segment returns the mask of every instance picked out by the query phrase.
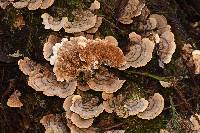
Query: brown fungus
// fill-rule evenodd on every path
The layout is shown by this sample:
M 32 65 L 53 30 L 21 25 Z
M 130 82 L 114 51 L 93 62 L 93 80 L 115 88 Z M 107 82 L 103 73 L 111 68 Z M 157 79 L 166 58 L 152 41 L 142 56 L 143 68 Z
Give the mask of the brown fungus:
M 0 6 L 2 9 L 6 9 L 6 8 L 10 3 L 10 1 L 6 0 L 1 0 L 0 2 Z
M 143 98 L 142 98 L 138 100 L 130 99 L 128 99 L 124 102 L 121 103 L 121 105 L 116 107 L 115 110 L 116 113 L 119 117 L 126 118 L 129 116 L 133 116 L 138 114 L 139 113 L 144 111 L 148 106 L 148 101 Z
M 91 5 L 89 9 L 92 11 L 99 9 L 100 9 L 100 2 L 99 2 L 96 0 L 94 0 L 94 1 Z
M 130 41 L 136 44 L 132 44 L 130 47 L 130 51 L 125 55 L 126 57 L 126 63 L 122 68 L 121 66 L 120 70 L 124 70 L 132 66 L 133 67 L 135 68 L 144 66 L 151 60 L 153 51 L 155 46 L 155 43 L 152 41 L 151 41 L 147 38 L 140 39 L 142 38 L 134 32 L 133 32 L 129 34 Z
M 58 82 L 53 72 L 51 72 L 49 68 L 45 67 L 35 63 L 33 61 L 25 59 L 26 60 L 19 60 L 19 67 L 25 74 L 29 75 L 28 84 L 30 86 L 37 91 L 42 91 L 43 93 L 44 94 L 48 96 L 53 96 L 55 95 L 60 97 L 61 98 L 65 98 L 68 96 L 73 94 L 76 88 L 77 84 L 77 82 L 76 81 L 66 82 Z
M 10 107 L 18 107 L 18 108 L 23 106 L 23 105 L 19 98 L 21 95 L 20 91 L 17 90 L 13 92 L 13 93 L 9 98 L 7 102 L 7 105 Z
M 29 10 L 34 10 L 39 9 L 43 1 L 44 0 L 30 0 L 30 1 L 27 7 L 28 7 Z
M 194 131 L 200 131 L 200 122 L 199 124 L 200 119 L 200 115 L 196 114 L 194 116 L 193 114 L 190 118 L 191 125 L 191 129 Z
M 19 0 L 21 1 L 13 2 L 13 6 L 18 9 L 20 9 L 28 6 L 30 0 Z
M 62 123 L 62 119 L 61 115 L 57 114 L 56 115 L 52 114 L 48 114 L 50 115 L 43 116 L 43 117 L 40 121 L 40 122 L 45 128 L 45 133 L 67 133 L 67 128 L 63 122 Z
M 49 35 L 49 36 L 46 43 L 44 44 L 43 49 L 43 54 L 44 58 L 48 61 L 50 61 L 50 58 L 53 53 L 53 51 L 52 47 L 60 40 L 57 36 L 53 35 Z
M 119 67 L 125 64 L 125 58 L 120 48 L 116 46 L 116 42 L 109 40 L 103 39 L 105 40 L 97 39 L 93 40 L 87 39 L 85 37 L 79 36 L 81 37 L 71 37 L 70 40 L 64 40 L 60 43 L 61 47 L 58 50 L 56 58 L 54 59 L 55 61 L 54 68 L 54 72 L 56 76 L 58 81 L 65 81 L 63 80 L 69 81 L 75 79 L 79 74 L 82 71 L 86 73 L 91 73 L 93 69 L 98 69 L 100 65 L 107 65 L 113 67 Z
M 86 128 L 79 128 L 73 124 L 69 119 L 67 125 L 68 126 L 71 132 L 72 133 L 97 133 L 97 129 L 92 127 Z
M 80 115 L 80 117 L 84 119 L 88 119 L 99 116 L 99 114 L 101 114 L 102 113 L 104 109 L 103 104 L 99 104 L 98 106 L 98 99 L 94 98 L 93 98 L 89 101 L 85 103 L 82 101 L 82 97 L 79 95 L 75 95 L 72 99 L 72 107 L 71 105 L 70 110 L 79 115 Z
M 145 111 L 138 114 L 137 115 L 138 117 L 142 119 L 146 119 L 148 120 L 153 119 L 159 115 L 162 111 L 164 108 L 164 98 L 159 93 L 155 93 L 154 96 L 152 96 L 149 100 L 149 104 Z
M 88 127 L 92 126 L 94 119 L 92 118 L 88 119 L 84 119 L 79 116 L 78 114 L 74 113 L 70 116 L 72 117 L 70 118 L 73 124 L 77 126 L 79 128 L 90 128 Z
M 194 63 L 195 67 L 195 72 L 194 70 L 195 74 L 200 74 L 200 50 L 194 50 L 192 53 L 192 59 Z
M 75 17 L 74 21 L 73 22 L 69 22 L 65 23 L 63 27 L 65 30 L 65 32 L 70 33 L 75 33 L 84 31 L 88 30 L 93 27 L 94 27 L 97 21 L 97 15 L 94 15 L 91 11 L 87 10 L 85 11 L 74 11 L 73 13 Z
M 93 79 L 92 77 L 87 83 L 92 90 L 98 91 L 102 91 L 107 93 L 111 93 L 115 92 L 120 89 L 126 80 L 121 80 L 117 77 L 113 75 L 115 74 L 110 73 L 106 68 L 100 68 L 96 73 Z
M 41 15 L 41 17 L 43 20 L 42 24 L 45 25 L 45 29 L 51 29 L 55 31 L 59 31 L 62 27 L 63 29 L 64 24 L 68 23 L 68 18 L 66 17 L 62 17 L 62 19 L 61 20 L 57 18 L 54 18 L 47 13 L 45 13 Z
M 171 60 L 173 53 L 175 52 L 176 46 L 174 38 L 174 34 L 170 31 L 165 31 L 167 32 L 162 33 L 160 37 L 159 47 L 158 52 L 159 58 L 160 56 L 159 63 L 161 64 L 159 64 L 162 68 L 163 64 L 162 66 L 163 63 L 168 64 Z
M 55 0 L 43 0 L 43 1 L 40 7 L 42 9 L 46 9 L 50 7 L 52 4 L 53 6 L 53 4 Z
M 131 19 L 140 15 L 142 10 L 145 6 L 144 1 L 142 0 L 128 0 L 127 4 L 124 8 L 124 9 L 120 14 L 118 20 L 119 21 L 124 24 L 130 24 L 134 21 Z

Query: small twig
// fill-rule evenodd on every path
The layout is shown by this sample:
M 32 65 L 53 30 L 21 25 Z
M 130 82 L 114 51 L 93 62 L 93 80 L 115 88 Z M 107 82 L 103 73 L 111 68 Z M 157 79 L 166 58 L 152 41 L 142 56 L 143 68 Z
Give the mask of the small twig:
M 166 82 L 170 80 L 170 77 L 162 77 L 155 75 L 145 72 L 144 73 L 140 72 L 128 71 L 127 74 L 133 74 L 140 75 L 148 77 L 161 81 L 166 81 Z
M 123 123 L 119 123 L 119 124 L 114 125 L 107 128 L 104 129 L 106 130 L 111 130 L 111 129 L 119 127 L 123 125 Z

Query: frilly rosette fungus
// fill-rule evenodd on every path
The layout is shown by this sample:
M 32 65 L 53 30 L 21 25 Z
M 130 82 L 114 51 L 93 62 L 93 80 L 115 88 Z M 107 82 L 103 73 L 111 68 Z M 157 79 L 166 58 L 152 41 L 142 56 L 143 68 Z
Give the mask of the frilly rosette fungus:
M 126 63 L 125 58 L 122 51 L 117 45 L 117 41 L 113 37 L 109 37 L 109 39 L 106 38 L 102 40 L 100 39 L 91 40 L 81 36 L 79 37 L 71 37 L 70 40 L 66 39 L 63 39 L 61 43 L 55 45 L 60 47 L 54 49 L 56 49 L 56 51 L 53 60 L 54 68 L 53 70 L 56 76 L 58 81 L 65 81 L 63 80 L 69 81 L 74 79 L 78 76 L 81 71 L 83 72 L 90 73 L 95 69 L 97 69 L 102 65 L 108 65 L 108 66 L 117 68 L 120 67 Z
M 128 1 L 125 7 L 123 7 L 123 9 L 120 13 L 118 18 L 118 22 L 119 21 L 124 24 L 130 24 L 134 21 L 131 19 L 140 15 L 142 10 L 145 6 L 144 1 L 142 0 L 128 0 Z
M 53 72 L 51 72 L 49 68 L 43 66 L 36 63 L 35 63 L 27 58 L 23 59 L 25 60 L 20 59 L 18 63 L 21 71 L 29 76 L 28 83 L 29 87 L 30 86 L 37 91 L 42 91 L 43 93 L 44 94 L 48 96 L 53 96 L 55 95 L 60 97 L 61 98 L 65 98 L 73 94 L 76 88 L 77 84 L 77 82 L 76 81 L 64 82 L 58 82 Z
M 133 32 L 129 34 L 129 38 L 131 43 L 130 50 L 125 56 L 126 58 L 126 63 L 122 68 L 121 66 L 120 70 L 124 70 L 130 67 L 134 67 L 135 68 L 144 66 L 151 60 L 153 51 L 155 46 L 155 43 L 147 38 L 143 38 L 139 35 L 134 32 Z
M 23 105 L 19 98 L 21 95 L 20 91 L 16 90 L 15 90 L 9 98 L 7 102 L 7 105 L 10 107 L 14 107 L 18 108 L 23 106 Z
M 56 115 L 52 114 L 47 115 L 43 116 L 43 117 L 40 121 L 40 122 L 45 128 L 45 133 L 67 133 L 67 126 L 63 123 L 61 115 L 57 114 Z
M 149 104 L 147 108 L 142 112 L 136 115 L 140 118 L 143 119 L 151 120 L 149 119 L 154 119 L 156 117 L 163 111 L 164 107 L 164 98 L 159 93 L 155 93 L 154 96 L 153 96 L 148 100 L 149 102 Z

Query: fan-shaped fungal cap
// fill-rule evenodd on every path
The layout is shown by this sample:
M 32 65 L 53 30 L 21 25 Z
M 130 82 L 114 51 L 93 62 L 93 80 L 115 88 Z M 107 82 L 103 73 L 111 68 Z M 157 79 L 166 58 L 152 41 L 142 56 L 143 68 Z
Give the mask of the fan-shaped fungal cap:
M 142 119 L 146 119 L 148 120 L 153 119 L 159 115 L 162 111 L 164 107 L 164 98 L 159 93 L 155 93 L 154 96 L 149 99 L 149 104 L 145 111 L 138 114 L 137 115 L 138 117 Z
M 21 95 L 21 93 L 17 90 L 14 92 L 13 93 L 9 98 L 7 102 L 7 105 L 10 107 L 22 107 L 23 105 L 19 98 Z
M 104 40 L 98 39 L 92 40 L 88 39 L 88 41 L 85 37 L 79 36 L 81 37 L 71 37 L 69 41 L 66 40 L 62 42 L 63 45 L 59 48 L 57 56 L 55 61 L 54 68 L 54 72 L 56 76 L 58 81 L 65 81 L 63 80 L 69 81 L 76 78 L 76 76 L 78 76 L 81 71 L 86 72 L 90 72 L 94 69 L 98 69 L 99 66 L 103 64 L 106 65 L 113 67 L 119 67 L 125 64 L 125 58 L 120 48 L 116 46 L 116 42 L 109 40 Z
M 195 74 L 200 74 L 200 50 L 194 50 L 192 53 L 192 57 L 195 67 Z
M 128 0 L 128 2 L 124 9 L 120 14 L 118 19 L 121 23 L 126 24 L 131 24 L 133 22 L 132 18 L 135 17 L 139 16 L 140 15 L 142 10 L 145 6 L 144 1 L 142 0 Z
M 79 128 L 73 124 L 72 123 L 69 119 L 67 125 L 70 129 L 71 133 L 97 133 L 97 129 L 92 127 L 86 128 Z
M 23 58 L 25 59 L 20 59 L 18 62 L 19 68 L 25 75 L 29 75 L 33 70 L 34 72 L 34 69 L 38 66 L 36 62 L 32 61 L 27 57 Z
M 28 85 L 30 86 L 37 91 L 42 91 L 45 95 L 50 96 L 54 96 L 54 95 L 58 96 L 62 98 L 66 98 L 68 96 L 73 94 L 76 88 L 77 84 L 77 82 L 76 81 L 64 82 L 58 82 L 53 72 L 51 72 L 49 68 L 39 65 L 27 58 L 23 59 L 25 60 L 21 60 L 18 62 L 20 70 L 21 70 L 24 74 L 29 75 Z
M 114 111 L 115 111 L 118 116 L 123 118 L 127 118 L 129 116 L 133 116 L 138 114 L 139 113 L 144 111 L 148 106 L 148 101 L 143 98 L 142 98 L 138 100 L 130 99 L 124 101 L 126 102 L 122 102 L 121 101 L 120 106 L 116 106 Z
M 47 13 L 45 13 L 41 15 L 41 17 L 43 20 L 42 24 L 45 25 L 45 29 L 51 29 L 55 31 L 59 31 L 62 27 L 63 29 L 64 24 L 68 23 L 68 18 L 66 17 L 62 17 L 62 18 L 60 21 L 58 18 L 54 18 Z
M 48 114 L 50 115 L 43 116 L 43 117 L 40 121 L 40 123 L 44 126 L 46 131 L 44 132 L 47 133 L 67 133 L 67 129 L 65 125 L 62 121 L 61 116 L 58 114 L 54 115 L 52 114 Z
M 99 27 L 101 26 L 103 17 L 97 17 L 97 20 L 94 27 L 91 28 L 87 30 L 86 29 L 86 33 L 91 33 L 89 34 L 96 33 L 97 32 Z
M 65 115 L 67 119 L 70 119 L 72 115 L 73 112 L 70 110 L 70 108 L 72 105 L 72 99 L 74 95 L 70 95 L 72 96 L 68 96 L 65 100 L 63 104 L 63 107 L 66 112 L 64 113 L 67 115 Z
M 126 108 L 129 113 L 130 117 L 131 116 L 138 114 L 139 112 L 143 112 L 148 106 L 148 104 L 149 102 L 143 98 L 142 98 L 138 100 L 134 100 L 130 99 L 125 102 L 124 107 L 125 108 Z
M 160 133 L 171 133 L 165 129 L 160 129 Z
M 164 63 L 166 64 L 170 62 L 173 54 L 175 52 L 176 46 L 175 42 L 174 41 L 174 34 L 172 32 L 168 31 L 164 32 L 160 37 L 160 41 L 159 45 L 158 54 L 160 58 L 160 63 Z M 161 64 L 160 66 L 162 66 Z
M 70 118 L 73 124 L 77 126 L 79 128 L 90 128 L 88 127 L 92 126 L 92 124 L 94 120 L 93 118 L 89 119 L 85 119 L 81 118 L 78 114 L 74 113 L 70 116 L 72 117 Z
M 141 41 L 141 43 L 132 45 L 131 47 L 130 45 L 130 51 L 125 55 L 126 57 L 126 62 L 127 62 L 124 66 L 120 68 L 120 70 L 124 70 L 130 67 L 131 66 L 135 68 L 144 66 L 151 60 L 153 51 L 155 46 L 155 44 L 152 40 L 151 42 L 148 38 L 143 38 Z M 139 36 L 134 38 L 132 33 L 131 32 L 130 39 L 133 39 L 133 43 L 134 42 L 139 42 Z M 136 33 L 135 36 L 137 35 Z M 131 41 L 132 43 L 132 40 L 130 40 Z
M 103 112 L 104 108 L 102 104 L 98 105 L 97 100 L 98 99 L 92 98 L 91 101 L 84 103 L 83 104 L 82 97 L 79 95 L 75 95 L 72 99 L 72 106 L 70 108 L 71 111 L 75 112 L 75 113 L 80 115 L 80 117 L 82 117 L 84 119 L 89 119 L 95 117 L 96 117 Z
M 48 68 L 42 67 L 30 73 L 28 83 L 29 87 L 30 86 L 37 91 L 43 91 L 43 95 L 44 94 L 48 96 L 53 96 L 55 95 L 60 97 L 61 98 L 65 98 L 73 94 L 76 88 L 77 84 L 77 82 L 76 81 L 64 82 L 58 82 L 53 72 L 51 72 Z
M 80 12 L 77 11 L 73 12 L 75 17 L 74 21 L 72 22 L 65 23 L 63 28 L 65 29 L 65 32 L 70 33 L 75 33 L 85 31 L 95 26 L 95 25 L 97 21 L 97 15 L 95 15 L 91 12 L 88 10 Z
M 13 6 L 18 9 L 20 9 L 28 6 L 30 0 L 19 0 L 21 1 L 13 2 Z
M 50 7 L 52 4 L 53 6 L 53 4 L 55 0 L 43 0 L 43 1 L 40 7 L 42 9 L 46 9 Z
M 94 78 L 91 78 L 87 83 L 91 89 L 95 90 L 96 91 L 103 91 L 107 93 L 111 93 L 115 92 L 121 88 L 126 80 L 119 80 L 119 78 L 114 76 L 114 74 L 112 74 L 105 68 L 100 68 L 98 72 L 95 74 Z
M 53 53 L 53 49 L 52 48 L 59 40 L 59 38 L 58 37 L 54 35 L 50 35 L 48 38 L 46 43 L 44 44 L 43 49 L 43 54 L 44 58 L 48 61 L 50 61 L 50 58 Z
M 159 30 L 160 29 L 164 28 L 168 25 L 167 22 L 166 18 L 162 15 L 155 14 L 151 14 L 149 18 L 149 19 L 153 20 L 153 21 L 150 21 L 154 23 L 153 25 L 155 25 L 155 24 L 154 20 L 153 19 L 157 20 L 156 21 L 156 26 Z
M 190 118 L 191 125 L 191 129 L 195 131 L 198 130 L 200 130 L 200 125 L 199 121 L 200 119 L 200 115 L 196 114 L 195 115 L 194 117 L 193 114 Z
M 92 11 L 99 9 L 100 9 L 100 2 L 99 2 L 96 0 L 94 0 L 94 1 L 91 5 L 89 9 Z
M 44 0 L 30 0 L 30 1 L 27 7 L 28 7 L 29 10 L 34 10 L 39 9 L 43 1 Z

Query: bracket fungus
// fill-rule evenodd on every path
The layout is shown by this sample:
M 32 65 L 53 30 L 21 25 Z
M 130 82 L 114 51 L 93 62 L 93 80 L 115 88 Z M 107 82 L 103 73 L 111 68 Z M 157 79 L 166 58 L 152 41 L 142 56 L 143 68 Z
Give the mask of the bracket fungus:
M 88 30 L 93 27 L 94 27 L 97 21 L 97 15 L 94 15 L 91 11 L 87 10 L 85 11 L 74 11 L 73 14 L 75 17 L 73 22 L 71 22 L 65 23 L 63 28 L 65 29 L 65 32 L 70 33 L 75 33 L 84 31 Z
M 192 57 L 195 67 L 195 74 L 200 74 L 200 50 L 194 50 L 192 53 Z
M 200 129 L 200 121 L 199 123 L 200 119 L 200 115 L 196 114 L 194 116 L 193 114 L 190 118 L 191 125 L 191 129 L 194 131 L 198 131 L 199 133 Z
M 54 18 L 47 13 L 45 13 L 41 15 L 41 17 L 43 20 L 42 24 L 45 25 L 45 29 L 51 29 L 55 31 L 59 31 L 62 27 L 63 29 L 63 27 L 67 22 L 68 24 L 68 18 L 66 17 L 62 17 L 62 19 L 61 20 L 57 18 Z
M 79 128 L 90 128 L 88 127 L 92 126 L 94 119 L 92 118 L 88 119 L 84 119 L 79 116 L 78 114 L 74 113 L 71 115 L 70 121 L 71 120 L 73 124 L 77 126 Z
M 100 9 L 100 2 L 99 2 L 96 0 L 94 0 L 94 1 L 91 5 L 89 9 L 92 11 L 99 9 Z
M 72 103 L 73 101 L 73 97 L 80 96 L 78 95 L 72 95 L 68 97 L 67 97 L 64 102 L 63 105 L 63 107 L 65 111 L 65 116 L 68 120 L 69 118 L 71 122 L 75 125 L 77 126 L 75 127 L 82 128 L 90 128 L 88 127 L 92 126 L 92 124 L 94 120 L 93 118 L 87 119 L 85 119 L 81 118 L 79 114 L 73 113 L 70 109 L 70 107 L 74 104 Z
M 102 91 L 107 93 L 111 93 L 115 92 L 122 87 L 123 83 L 127 80 L 119 80 L 119 78 L 114 76 L 114 75 L 109 72 L 106 68 L 100 68 L 96 74 L 94 74 L 94 78 L 89 79 L 89 81 L 87 83 L 92 90 L 98 91 Z
M 127 62 L 124 66 L 120 68 L 120 70 L 124 70 L 132 66 L 133 67 L 135 68 L 144 66 L 151 60 L 153 51 L 155 46 L 155 43 L 147 38 L 140 38 L 142 37 L 134 32 L 133 32 L 129 34 L 130 41 L 136 44 L 132 44 L 130 47 L 130 51 L 125 55 L 126 59 L 126 63 Z
M 125 64 L 125 58 L 122 51 L 119 47 L 116 46 L 115 42 L 110 40 L 104 39 L 105 40 L 98 39 L 92 40 L 84 38 L 86 37 L 79 36 L 81 37 L 71 37 L 70 40 L 64 39 L 66 40 L 62 40 L 60 47 L 58 50 L 57 55 L 55 61 L 54 68 L 53 70 L 56 76 L 58 81 L 65 81 L 63 80 L 69 81 L 75 79 L 77 75 L 78 76 L 81 71 L 86 72 L 90 72 L 95 69 L 97 69 L 101 65 L 106 65 L 117 68 L 120 67 Z
M 97 133 L 97 129 L 92 127 L 86 128 L 79 128 L 75 125 L 69 120 L 68 121 L 67 126 L 68 126 L 71 132 L 72 133 Z
M 121 96 L 123 95 L 120 95 L 116 97 L 113 96 L 113 94 L 109 94 L 104 92 L 102 94 L 102 98 L 106 101 L 103 101 L 103 105 L 106 112 L 110 113 L 115 112 L 119 117 L 126 118 L 129 116 L 133 116 L 138 114 L 139 113 L 145 111 L 148 106 L 148 104 L 149 102 L 143 98 L 137 99 L 123 99 L 125 98 Z
M 48 38 L 46 43 L 44 44 L 43 49 L 43 54 L 44 58 L 48 61 L 50 61 L 50 58 L 53 53 L 53 49 L 52 49 L 55 44 L 59 41 L 61 40 L 56 36 L 54 35 L 50 35 Z
M 39 9 L 43 1 L 44 0 L 30 0 L 30 1 L 27 7 L 28 7 L 29 10 L 34 10 Z
M 15 8 L 19 9 L 27 7 L 29 10 L 35 10 L 40 8 L 41 9 L 46 9 L 50 7 L 54 2 L 54 0 L 17 0 L 19 1 L 11 0 L 5 0 L 5 3 L 4 1 L 2 2 L 1 0 L 0 5 L 2 9 L 5 9 L 7 5 L 12 4 Z
M 149 104 L 145 111 L 138 114 L 137 115 L 138 117 L 142 119 L 146 119 L 148 120 L 153 119 L 159 115 L 162 111 L 164 108 L 164 98 L 159 93 L 155 93 L 154 96 L 152 96 L 149 100 Z
M 145 6 L 144 1 L 142 0 L 128 0 L 128 1 L 125 7 L 123 7 L 124 9 L 120 14 L 118 20 L 119 21 L 124 24 L 131 24 L 133 22 L 132 18 L 135 17 L 136 17 L 140 15 L 142 10 Z
M 18 63 L 20 68 L 23 73 L 28 75 L 29 76 L 28 85 L 30 86 L 37 91 L 42 91 L 43 93 L 44 94 L 48 96 L 53 96 L 55 95 L 60 97 L 61 98 L 65 98 L 73 94 L 76 88 L 77 84 L 77 82 L 76 81 L 66 82 L 58 82 L 53 72 L 51 72 L 48 68 L 35 63 L 32 61 L 26 58 L 24 60 L 20 59 Z
M 46 131 L 44 132 L 47 133 L 67 133 L 67 128 L 63 122 L 62 123 L 62 119 L 61 115 L 57 114 L 56 115 L 52 114 L 48 114 L 50 115 L 43 116 L 43 117 L 40 121 L 40 123 L 44 126 Z
M 160 37 L 160 41 L 159 45 L 158 54 L 160 58 L 160 66 L 162 66 L 162 63 L 168 64 L 171 60 L 173 53 L 175 52 L 176 46 L 174 38 L 174 34 L 170 31 L 165 31 L 167 32 L 162 33 Z
M 98 99 L 94 98 L 90 99 L 92 100 L 85 103 L 83 103 L 82 97 L 79 95 L 75 95 L 72 99 L 72 107 L 71 105 L 70 110 L 79 115 L 80 115 L 80 117 L 84 119 L 88 119 L 99 116 L 99 114 L 101 114 L 102 113 L 104 109 L 103 104 L 99 104 L 98 106 Z
M 10 107 L 22 107 L 23 105 L 19 98 L 21 95 L 20 91 L 17 90 L 13 92 L 13 93 L 9 98 L 7 102 L 7 105 Z
M 20 9 L 28 6 L 29 2 L 29 0 L 19 0 L 21 1 L 13 2 L 13 7 L 14 7 L 18 9 Z

